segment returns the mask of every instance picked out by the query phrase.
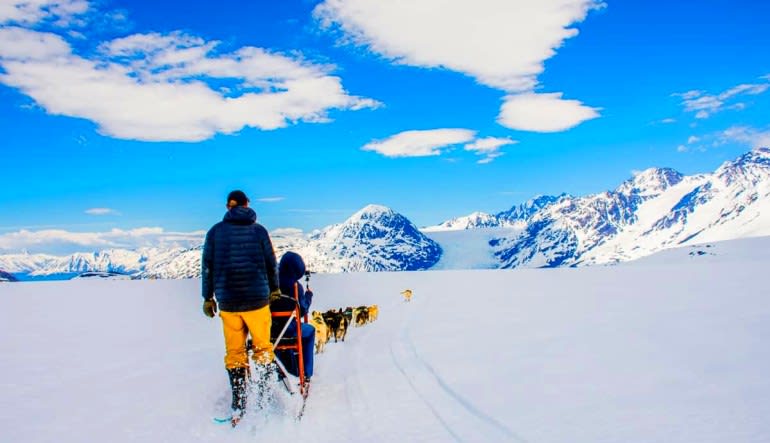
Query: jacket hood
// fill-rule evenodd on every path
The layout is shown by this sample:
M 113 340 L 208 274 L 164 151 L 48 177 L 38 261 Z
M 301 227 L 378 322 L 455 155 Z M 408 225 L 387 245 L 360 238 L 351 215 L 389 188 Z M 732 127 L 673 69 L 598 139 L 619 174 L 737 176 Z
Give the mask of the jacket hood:
M 224 222 L 238 224 L 252 224 L 256 222 L 257 216 L 254 210 L 250 208 L 242 206 L 237 206 L 230 209 L 225 215 L 223 219 Z
M 284 254 L 281 259 L 279 265 L 279 282 L 282 292 L 286 293 L 290 293 L 294 284 L 304 276 L 306 268 L 305 264 L 301 256 L 294 252 L 289 251 Z

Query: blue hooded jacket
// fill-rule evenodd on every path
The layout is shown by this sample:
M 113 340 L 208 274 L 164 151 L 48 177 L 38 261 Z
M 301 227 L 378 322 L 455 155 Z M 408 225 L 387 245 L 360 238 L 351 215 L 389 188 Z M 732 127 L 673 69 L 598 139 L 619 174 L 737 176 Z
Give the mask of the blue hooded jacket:
M 235 206 L 227 212 L 222 221 L 213 226 L 207 233 L 204 245 L 202 259 L 202 294 L 204 299 L 210 299 L 216 294 L 219 309 L 226 312 L 243 312 L 259 309 L 268 305 L 270 293 L 278 288 L 278 282 L 274 250 L 267 230 L 256 222 L 256 213 L 250 208 L 242 206 Z
M 297 283 L 298 291 L 298 298 L 300 306 L 300 315 L 304 316 L 308 311 L 312 302 L 313 293 L 309 290 L 305 291 L 299 280 L 305 275 L 306 267 L 302 257 L 297 253 L 289 251 L 284 254 L 279 263 L 279 280 L 281 293 L 293 297 L 294 295 L 294 284 Z

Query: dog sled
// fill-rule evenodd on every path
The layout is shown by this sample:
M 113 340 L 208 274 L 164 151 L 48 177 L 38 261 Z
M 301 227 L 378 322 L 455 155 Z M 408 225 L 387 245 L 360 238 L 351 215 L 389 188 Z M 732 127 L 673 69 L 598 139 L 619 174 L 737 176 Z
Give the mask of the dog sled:
M 292 297 L 284 294 L 270 301 L 270 307 L 272 320 L 271 331 L 271 340 L 273 352 L 280 351 L 289 351 L 295 360 L 289 369 L 276 354 L 274 361 L 277 368 L 279 382 L 291 398 L 299 399 L 299 406 L 291 409 L 295 409 L 296 418 L 300 420 L 304 412 L 306 400 L 309 394 L 310 383 L 305 373 L 303 348 L 302 343 L 301 325 L 308 322 L 307 314 L 301 317 L 297 283 L 295 283 Z M 249 337 L 246 344 L 247 352 L 252 353 L 252 342 Z M 289 334 L 290 326 L 294 325 L 293 333 Z
M 300 311 L 298 283 L 294 283 L 294 292 L 291 296 L 284 294 L 270 302 L 270 306 L 272 319 L 271 338 L 273 345 L 273 351 L 289 351 L 289 355 L 294 359 L 292 367 L 293 371 L 289 370 L 281 359 L 276 356 L 275 361 L 278 368 L 280 381 L 290 396 L 301 398 L 301 404 L 297 416 L 298 420 L 302 417 L 306 401 L 309 394 L 310 383 L 306 376 L 302 340 L 302 323 L 308 323 L 307 314 L 301 316 Z M 291 325 L 295 325 L 290 335 L 288 332 Z

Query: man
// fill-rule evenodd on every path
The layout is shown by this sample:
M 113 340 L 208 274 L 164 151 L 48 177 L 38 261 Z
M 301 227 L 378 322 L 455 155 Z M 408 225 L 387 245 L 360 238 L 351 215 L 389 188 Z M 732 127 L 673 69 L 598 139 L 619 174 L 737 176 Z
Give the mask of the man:
M 270 295 L 280 295 L 275 255 L 267 229 L 256 222 L 256 214 L 249 206 L 249 200 L 243 191 L 235 190 L 228 195 L 224 219 L 209 230 L 205 240 L 202 259 L 202 278 L 203 312 L 209 317 L 214 317 L 218 306 L 224 331 L 226 354 L 224 359 L 232 390 L 233 427 L 237 424 L 245 411 L 246 401 L 246 383 L 249 365 L 245 343 L 250 332 L 252 340 L 254 360 L 264 375 L 268 373 L 267 367 L 274 359 L 270 338 L 271 320 L 269 305 Z

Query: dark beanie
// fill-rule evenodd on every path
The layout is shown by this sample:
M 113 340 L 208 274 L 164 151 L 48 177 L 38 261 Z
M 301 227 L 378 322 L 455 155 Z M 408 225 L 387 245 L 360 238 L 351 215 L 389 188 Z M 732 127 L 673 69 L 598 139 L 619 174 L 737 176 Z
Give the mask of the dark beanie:
M 250 201 L 244 192 L 239 190 L 234 190 L 228 194 L 227 199 L 227 203 L 229 204 L 234 201 L 236 206 L 244 206 Z

